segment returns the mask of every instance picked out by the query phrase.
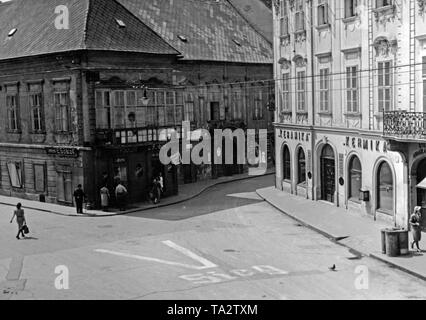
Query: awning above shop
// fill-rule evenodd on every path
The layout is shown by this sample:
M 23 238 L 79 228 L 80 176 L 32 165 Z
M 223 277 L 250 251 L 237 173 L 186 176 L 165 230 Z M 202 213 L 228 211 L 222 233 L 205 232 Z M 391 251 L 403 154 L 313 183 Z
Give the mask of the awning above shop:
M 418 184 L 417 185 L 416 187 L 422 189 L 426 189 L 426 178 L 424 179 Z

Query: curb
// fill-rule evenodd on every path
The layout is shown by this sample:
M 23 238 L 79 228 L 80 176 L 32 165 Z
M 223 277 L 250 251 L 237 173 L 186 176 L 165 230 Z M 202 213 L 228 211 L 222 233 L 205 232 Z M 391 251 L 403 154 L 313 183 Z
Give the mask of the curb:
M 257 195 L 260 197 L 269 204 L 281 212 L 285 215 L 289 217 L 305 227 L 306 227 L 322 235 L 332 241 L 337 242 L 341 240 L 347 238 L 345 237 L 336 237 L 321 229 L 309 224 L 302 220 L 301 220 L 293 215 L 288 213 L 284 211 L 276 205 L 270 202 L 256 190 Z
M 324 236 L 339 245 L 349 249 L 360 255 L 366 256 L 372 258 L 388 265 L 403 272 L 407 273 L 424 281 L 426 281 L 426 276 L 413 271 L 409 269 L 387 260 L 373 253 L 362 252 L 350 246 L 340 242 L 342 240 L 346 237 L 341 237 L 337 238 L 333 236 L 327 232 L 305 222 L 301 220 L 286 212 L 266 199 L 264 196 L 263 197 L 257 189 L 256 193 L 266 202 L 272 206 L 285 215 L 296 221 L 302 225 Z
M 369 257 L 373 258 L 389 265 L 399 270 L 404 272 L 421 279 L 421 280 L 426 281 L 426 276 L 423 275 L 406 268 L 394 263 L 382 258 L 383 257 L 377 256 L 378 255 L 371 253 L 373 254 L 369 254 Z
M 195 198 L 199 196 L 205 192 L 217 186 L 231 183 L 246 180 L 275 175 L 275 171 L 258 176 L 247 176 L 240 178 L 232 179 L 234 180 L 221 181 L 205 187 L 196 193 L 185 198 L 168 203 L 162 204 L 155 206 L 148 207 L 142 208 L 137 208 L 121 212 L 108 214 L 98 215 L 85 214 L 81 215 L 73 214 L 66 214 L 50 210 L 26 206 L 26 208 L 37 211 L 47 213 L 68 217 L 91 218 L 98 218 L 107 217 L 122 216 L 137 212 L 141 212 L 156 209 L 170 206 L 186 202 Z M 16 205 L 0 201 L 0 204 L 13 207 Z

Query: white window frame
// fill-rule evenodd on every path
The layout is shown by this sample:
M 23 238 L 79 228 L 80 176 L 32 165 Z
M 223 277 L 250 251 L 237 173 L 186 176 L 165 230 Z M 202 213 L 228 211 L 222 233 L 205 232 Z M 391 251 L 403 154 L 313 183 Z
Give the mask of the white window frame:
M 8 130 L 14 132 L 18 132 L 20 129 L 19 112 L 19 108 L 18 106 L 19 96 L 17 92 L 15 93 L 7 93 L 6 96 L 7 117 L 8 119 Z
M 345 18 L 351 18 L 357 16 L 356 9 L 358 4 L 358 0 L 345 0 Z
M 360 81 L 359 64 L 354 64 L 352 65 L 346 65 L 345 83 L 345 92 L 346 90 L 345 99 L 346 109 L 347 113 L 356 114 L 360 113 Z M 354 82 L 354 73 L 355 75 L 355 81 L 356 87 L 353 86 Z M 348 97 L 349 93 L 351 97 L 349 101 Z M 349 81 L 351 85 L 348 87 Z M 355 68 L 355 73 L 353 72 Z M 350 75 L 350 80 L 348 79 Z M 353 99 L 355 95 L 355 100 Z
M 38 91 L 30 91 L 29 94 L 29 105 L 31 110 L 32 130 L 35 133 L 40 133 L 44 131 L 43 103 L 43 97 L 42 92 Z
M 389 111 L 393 110 L 393 62 L 394 61 L 390 60 L 377 61 L 377 104 L 379 112 L 385 111 Z M 389 77 L 389 81 L 386 85 L 386 73 L 380 70 L 386 71 L 388 69 L 383 67 L 387 64 L 389 64 L 389 71 L 388 75 Z M 389 99 L 385 99 L 387 91 L 389 94 Z M 389 103 L 389 108 L 385 108 L 387 103 Z M 380 98 L 382 90 L 382 100 Z
M 289 18 L 288 5 L 287 1 L 289 0 L 281 0 L 280 7 L 280 36 L 284 37 L 289 35 Z
M 282 74 L 282 102 L 281 111 L 287 112 L 291 112 L 292 111 L 291 104 L 291 76 L 290 72 L 287 72 Z
M 331 82 L 330 69 L 327 65 L 327 67 L 321 67 L 319 71 L 319 96 L 320 112 L 325 113 L 329 113 L 331 110 Z
M 70 94 L 69 90 L 59 90 L 54 92 L 55 117 L 55 128 L 57 132 L 69 132 L 70 128 Z M 65 97 L 65 101 L 63 101 L 64 95 Z M 57 99 L 59 96 L 59 102 Z
M 22 189 L 24 188 L 24 169 L 23 162 L 21 161 L 8 161 L 7 163 L 7 167 L 9 179 L 10 183 L 13 188 Z
M 305 21 L 304 0 L 296 0 L 296 4 L 295 21 L 295 31 L 297 32 L 301 32 L 306 30 Z
M 306 112 L 306 70 L 297 70 L 296 73 L 296 100 L 297 112 L 302 113 Z
M 329 24 L 328 7 L 328 0 L 318 0 L 317 13 L 317 20 L 318 26 L 322 26 L 327 25 Z

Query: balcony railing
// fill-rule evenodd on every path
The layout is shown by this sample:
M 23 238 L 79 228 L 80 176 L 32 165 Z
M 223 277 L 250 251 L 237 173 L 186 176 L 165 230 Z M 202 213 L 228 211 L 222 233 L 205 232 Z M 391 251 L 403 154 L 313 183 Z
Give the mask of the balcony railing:
M 100 145 L 128 145 L 147 144 L 159 142 L 167 142 L 172 135 L 173 131 L 177 131 L 177 136 L 179 139 L 182 131 L 181 127 L 144 127 L 142 128 L 134 128 L 112 129 L 97 129 L 97 143 Z
M 426 113 L 420 112 L 394 111 L 384 111 L 383 121 L 384 137 L 392 137 L 400 139 L 426 139 Z

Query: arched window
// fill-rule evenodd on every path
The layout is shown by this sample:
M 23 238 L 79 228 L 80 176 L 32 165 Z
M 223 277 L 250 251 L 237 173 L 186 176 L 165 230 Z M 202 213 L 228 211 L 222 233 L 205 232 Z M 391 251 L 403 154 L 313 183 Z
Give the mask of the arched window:
M 391 213 L 393 212 L 394 198 L 394 189 L 392 172 L 390 167 L 387 162 L 382 162 L 379 167 L 377 177 L 377 209 L 388 211 Z
M 326 145 L 323 149 L 322 154 L 322 158 L 325 159 L 329 159 L 333 160 L 335 159 L 335 155 L 333 149 L 330 145 Z
M 284 146 L 283 155 L 283 179 L 286 180 L 291 180 L 291 166 L 290 153 L 289 149 L 287 145 Z
M 357 201 L 359 201 L 359 196 L 360 190 L 362 186 L 362 169 L 360 161 L 358 157 L 354 156 L 350 161 L 349 166 L 349 193 L 348 195 L 350 200 Z
M 303 148 L 300 148 L 298 154 L 298 184 L 302 184 L 306 183 L 306 163 L 305 154 Z

